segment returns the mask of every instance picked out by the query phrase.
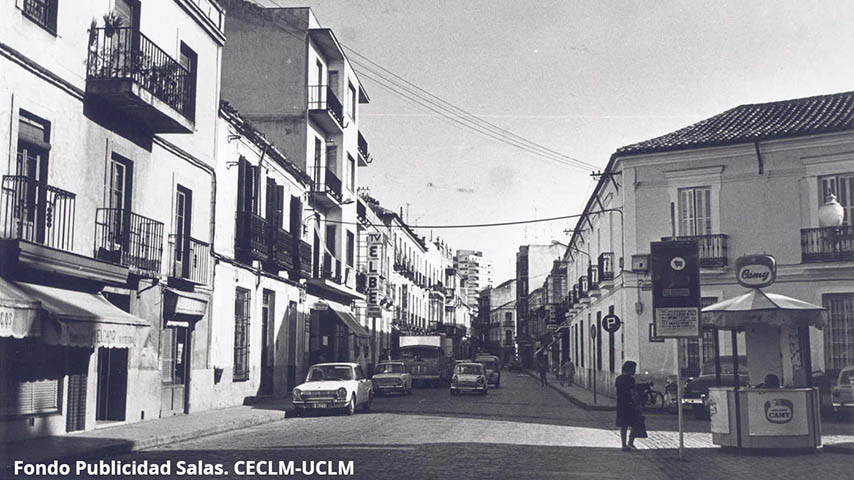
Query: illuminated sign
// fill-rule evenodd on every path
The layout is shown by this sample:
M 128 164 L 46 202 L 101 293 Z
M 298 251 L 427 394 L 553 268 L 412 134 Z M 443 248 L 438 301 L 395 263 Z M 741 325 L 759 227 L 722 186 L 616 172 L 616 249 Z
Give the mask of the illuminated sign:
M 748 288 L 759 288 L 766 287 L 774 283 L 776 279 L 776 262 L 773 256 L 769 255 L 749 255 L 738 258 L 736 262 L 736 278 L 739 284 Z
M 379 304 L 380 300 L 380 284 L 382 268 L 383 250 L 383 235 L 371 233 L 367 235 L 367 253 L 366 258 L 367 262 L 366 277 L 367 282 L 366 289 L 367 316 L 372 317 L 380 317 L 382 311 Z

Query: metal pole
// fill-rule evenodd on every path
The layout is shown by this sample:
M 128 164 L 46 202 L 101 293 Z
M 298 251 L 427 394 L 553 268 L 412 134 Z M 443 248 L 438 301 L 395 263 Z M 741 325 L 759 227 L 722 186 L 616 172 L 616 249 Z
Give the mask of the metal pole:
M 684 448 L 684 431 L 682 402 L 683 388 L 681 374 L 681 369 L 680 346 L 682 339 L 677 338 L 675 343 L 677 378 L 677 401 L 678 421 L 679 443 L 679 460 L 683 462 Z
M 593 343 L 596 342 L 591 342 L 590 350 L 592 355 L 592 359 L 591 366 L 593 382 L 593 403 L 596 404 L 597 402 L 596 376 L 596 352 Z
M 733 359 L 734 381 L 734 393 L 735 397 L 734 401 L 735 409 L 736 429 L 737 439 L 737 448 L 739 452 L 742 446 L 741 421 L 739 390 L 739 385 L 740 383 L 738 369 L 738 356 L 737 331 L 734 327 L 731 331 L 732 353 Z

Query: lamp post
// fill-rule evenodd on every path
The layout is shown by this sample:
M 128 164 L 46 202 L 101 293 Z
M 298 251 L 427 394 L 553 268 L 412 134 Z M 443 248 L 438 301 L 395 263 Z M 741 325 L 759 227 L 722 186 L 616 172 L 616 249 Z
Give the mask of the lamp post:
M 839 244 L 840 228 L 844 219 L 845 212 L 843 207 L 839 204 L 831 190 L 828 190 L 826 197 L 826 203 L 819 208 L 818 213 L 820 227 L 826 229 L 834 258 L 837 257 L 839 250 Z

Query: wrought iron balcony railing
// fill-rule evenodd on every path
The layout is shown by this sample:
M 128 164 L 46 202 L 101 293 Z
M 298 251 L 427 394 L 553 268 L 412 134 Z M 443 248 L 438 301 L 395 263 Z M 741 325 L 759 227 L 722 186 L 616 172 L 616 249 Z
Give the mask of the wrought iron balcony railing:
M 360 161 L 363 166 L 368 164 L 370 156 L 369 157 L 368 143 L 362 133 L 358 130 L 357 137 L 357 150 L 360 157 Z
M 724 267 L 728 265 L 727 244 L 728 235 L 724 234 L 708 234 L 710 235 L 666 237 L 662 240 L 696 240 L 698 244 L 700 266 L 706 268 L 715 268 Z
M 294 252 L 295 247 L 293 235 L 279 227 L 274 228 L 269 228 L 271 236 L 270 247 L 271 247 L 270 256 L 271 260 L 275 265 L 278 270 L 292 270 L 296 266 Z
M 590 264 L 592 265 L 588 265 L 588 274 L 587 276 L 589 284 L 588 283 L 588 288 L 590 291 L 599 289 L 599 269 L 598 264 L 594 265 Z
M 112 28 L 100 27 L 90 29 L 87 65 L 87 79 L 100 80 L 131 80 L 160 100 L 188 118 L 192 118 L 194 110 L 193 100 L 194 96 L 193 85 L 189 71 L 143 34 L 132 27 L 120 27 Z
M 300 240 L 298 246 L 298 268 L 300 276 L 304 278 L 310 278 L 312 274 L 312 248 L 310 244 L 304 241 Z
M 185 235 L 170 234 L 168 239 L 170 257 L 169 262 L 170 270 L 169 275 L 174 278 L 181 278 L 200 285 L 207 285 L 210 266 L 210 248 L 208 244 Z
M 310 85 L 308 88 L 308 109 L 311 111 L 326 111 L 337 123 L 338 128 L 342 128 L 344 124 L 343 107 L 341 103 L 331 88 L 327 85 Z
M 23 240 L 62 250 L 71 251 L 73 247 L 76 198 L 75 194 L 32 179 L 26 176 L 4 176 L 2 180 L 2 238 Z
M 341 261 L 329 253 L 324 253 L 321 274 L 321 278 L 333 281 L 333 282 L 341 284 L 342 280 Z
M 237 211 L 236 216 L 237 227 L 236 230 L 235 247 L 238 260 L 246 262 L 251 262 L 252 260 L 269 261 L 270 239 L 267 223 L 265 219 L 252 212 L 246 211 Z
M 163 244 L 163 223 L 137 214 L 129 210 L 113 208 L 100 208 L 96 210 L 95 233 L 95 254 L 97 258 L 128 267 L 139 274 L 156 276 L 160 274 Z
M 838 227 L 810 228 L 801 230 L 802 263 L 834 262 L 845 261 L 854 261 L 854 226 L 845 225 Z

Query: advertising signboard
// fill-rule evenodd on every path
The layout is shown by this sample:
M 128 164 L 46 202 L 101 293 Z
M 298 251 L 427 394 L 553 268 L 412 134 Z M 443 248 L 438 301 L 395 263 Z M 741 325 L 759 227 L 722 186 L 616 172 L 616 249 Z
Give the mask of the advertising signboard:
M 809 433 L 807 416 L 810 412 L 806 404 L 806 396 L 801 392 L 788 392 L 784 390 L 777 391 L 759 391 L 751 392 L 748 396 L 749 436 L 778 436 L 805 435 Z
M 380 288 L 383 254 L 383 236 L 380 234 L 369 233 L 367 236 L 367 251 L 366 258 L 367 262 L 366 277 L 367 282 L 366 289 L 366 301 L 367 305 L 366 314 L 369 317 L 381 317 L 381 308 L 379 304 Z
M 748 255 L 737 258 L 736 265 L 737 279 L 738 283 L 747 288 L 761 288 L 769 286 L 775 282 L 776 278 L 776 261 L 774 257 L 770 255 Z
M 698 337 L 700 333 L 700 309 L 701 305 L 698 245 L 696 241 L 651 242 L 651 265 L 653 300 L 653 313 L 656 336 L 660 338 L 677 338 Z

